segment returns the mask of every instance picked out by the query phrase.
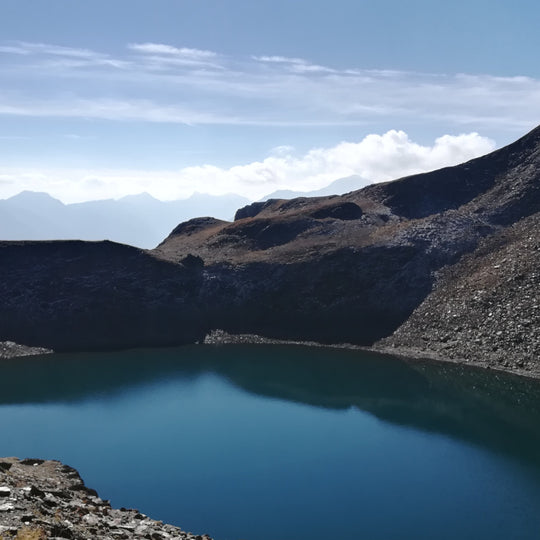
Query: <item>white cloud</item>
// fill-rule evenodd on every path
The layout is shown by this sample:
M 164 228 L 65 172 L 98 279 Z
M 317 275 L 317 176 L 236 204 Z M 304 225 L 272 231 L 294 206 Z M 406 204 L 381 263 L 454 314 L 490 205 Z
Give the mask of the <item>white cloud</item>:
M 149 43 L 144 43 L 140 44 L 134 43 L 128 45 L 128 48 L 135 51 L 150 54 L 156 54 L 175 55 L 195 59 L 202 59 L 213 58 L 219 55 L 212 51 L 189 48 L 178 48 L 167 44 Z
M 182 47 L 180 48 L 165 44 L 155 43 L 133 43 L 128 45 L 128 49 L 141 54 L 142 66 L 146 66 L 152 69 L 167 70 L 179 66 L 198 68 L 221 68 L 218 61 L 220 55 L 213 51 Z
M 270 64 L 279 64 L 287 70 L 294 73 L 336 73 L 337 71 L 328 67 L 310 63 L 309 61 L 301 58 L 278 56 L 253 56 L 251 57 L 254 61 Z
M 284 63 L 303 64 L 307 63 L 305 59 L 299 58 L 279 56 L 252 56 L 251 58 L 257 61 L 271 63 Z
M 65 202 L 73 202 L 122 196 L 146 191 L 158 198 L 167 200 L 187 197 L 196 191 L 219 195 L 231 192 L 239 193 L 255 200 L 277 189 L 289 189 L 305 191 L 321 188 L 338 178 L 356 174 L 373 181 L 378 182 L 459 163 L 486 153 L 494 149 L 494 142 L 475 133 L 456 135 L 445 135 L 436 139 L 430 147 L 413 142 L 404 131 L 391 130 L 382 135 L 370 134 L 359 142 L 343 142 L 330 148 L 315 148 L 302 155 L 295 156 L 293 147 L 276 147 L 264 160 L 226 168 L 209 165 L 189 167 L 176 171 L 83 170 L 66 169 L 40 170 L 9 169 L 0 172 L 0 197 L 7 197 L 24 190 L 45 191 Z
M 296 73 L 335 73 L 335 70 L 322 66 L 314 64 L 309 64 L 294 64 L 290 66 L 290 71 Z

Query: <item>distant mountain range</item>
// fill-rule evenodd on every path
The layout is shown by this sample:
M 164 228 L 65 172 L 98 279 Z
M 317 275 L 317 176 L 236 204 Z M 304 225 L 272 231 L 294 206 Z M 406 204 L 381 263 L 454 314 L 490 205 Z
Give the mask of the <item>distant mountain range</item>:
M 175 226 L 184 221 L 200 215 L 208 215 L 231 221 L 237 208 L 249 204 L 249 200 L 241 196 L 233 194 L 218 196 L 196 193 L 187 199 L 167 202 L 160 201 L 146 193 L 124 197 L 118 200 L 102 200 L 66 205 L 45 193 L 25 191 L 8 199 L 0 200 L 0 240 L 39 240 L 62 239 L 101 240 L 106 239 L 143 248 L 152 248 L 165 238 Z
M 200 216 L 210 216 L 231 222 L 237 209 L 250 203 L 250 199 L 234 194 L 219 196 L 196 193 L 187 199 L 164 202 L 156 199 L 147 193 L 127 196 L 117 200 L 111 199 L 72 204 L 64 204 L 46 193 L 24 191 L 8 199 L 0 200 L 0 240 L 46 240 L 57 239 L 110 240 L 143 248 L 152 248 L 159 244 L 179 223 Z M 302 196 L 318 196 L 345 193 L 366 185 L 367 181 L 359 176 L 349 176 L 335 181 L 325 188 L 313 192 L 276 191 L 262 200 L 274 198 L 287 199 Z
M 371 183 L 372 182 L 358 175 L 353 175 L 338 179 L 322 189 L 307 192 L 287 190 L 277 190 L 259 200 L 262 201 L 266 201 L 272 199 L 290 199 L 300 197 L 313 197 L 335 195 L 340 195 L 357 190 Z

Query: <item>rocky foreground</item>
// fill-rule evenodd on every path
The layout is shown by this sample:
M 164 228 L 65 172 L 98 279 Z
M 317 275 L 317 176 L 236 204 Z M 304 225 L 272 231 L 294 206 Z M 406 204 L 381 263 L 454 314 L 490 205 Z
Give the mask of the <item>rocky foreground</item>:
M 540 377 L 540 319 L 538 226 L 540 222 L 540 126 L 511 145 L 464 164 L 371 186 L 339 196 L 272 200 L 252 204 L 239 210 L 233 223 L 204 216 L 179 224 L 155 250 L 147 251 L 110 242 L 0 242 L 0 340 L 60 351 L 103 350 L 198 343 L 218 328 L 231 335 L 257 335 L 273 340 L 354 345 L 480 365 Z
M 0 539 L 34 540 L 55 539 L 90 540 L 110 540 L 133 539 L 162 540 L 176 539 L 189 540 L 212 540 L 206 535 L 196 535 L 185 532 L 178 528 L 149 518 L 136 510 L 118 509 L 112 508 L 108 501 L 102 500 L 93 489 L 87 488 L 76 470 L 57 461 L 47 461 L 35 459 L 0 458 Z

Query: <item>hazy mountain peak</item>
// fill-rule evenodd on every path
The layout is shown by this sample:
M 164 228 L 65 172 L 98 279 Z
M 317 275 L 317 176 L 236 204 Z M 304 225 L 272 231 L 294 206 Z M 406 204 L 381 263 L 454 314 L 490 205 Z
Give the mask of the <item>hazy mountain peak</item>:
M 127 195 L 117 200 L 119 201 L 132 202 L 160 202 L 160 201 L 147 192 L 140 192 L 142 193 Z
M 50 204 L 52 202 L 64 206 L 62 202 L 45 192 L 36 192 L 28 190 L 25 190 L 5 200 L 13 202 L 31 204 L 46 203 Z
M 320 189 L 311 191 L 277 190 L 259 200 L 262 201 L 266 201 L 272 199 L 290 199 L 298 197 L 313 197 L 333 195 L 341 195 L 348 192 L 357 190 L 372 183 L 372 182 L 359 175 L 351 175 L 351 176 L 340 178 L 332 182 L 326 186 Z
M 170 231 L 180 223 L 201 215 L 211 215 L 216 218 L 230 220 L 238 208 L 249 203 L 249 199 L 233 194 L 219 196 L 197 193 L 187 199 L 163 202 L 146 192 L 126 196 L 119 199 L 97 200 L 65 205 L 47 193 L 24 191 L 6 200 L 0 201 L 2 209 L 0 213 L 0 240 L 41 240 L 64 239 L 100 240 L 107 239 L 144 248 L 154 247 L 168 235 Z

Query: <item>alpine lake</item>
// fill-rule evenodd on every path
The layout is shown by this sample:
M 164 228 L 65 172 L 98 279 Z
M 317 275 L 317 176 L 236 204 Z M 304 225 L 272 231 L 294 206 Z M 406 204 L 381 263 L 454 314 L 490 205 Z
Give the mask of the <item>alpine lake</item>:
M 457 365 L 410 361 L 353 350 L 279 345 L 198 346 L 105 353 L 57 354 L 0 361 L 0 455 L 57 459 L 77 469 L 87 484 L 116 507 L 133 507 L 152 517 L 219 540 L 320 540 L 325 539 L 384 540 L 419 539 L 529 540 L 540 538 L 540 381 Z

